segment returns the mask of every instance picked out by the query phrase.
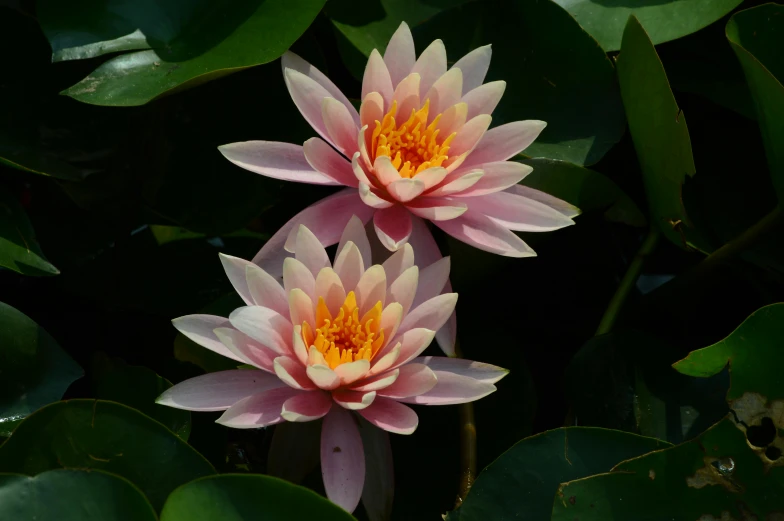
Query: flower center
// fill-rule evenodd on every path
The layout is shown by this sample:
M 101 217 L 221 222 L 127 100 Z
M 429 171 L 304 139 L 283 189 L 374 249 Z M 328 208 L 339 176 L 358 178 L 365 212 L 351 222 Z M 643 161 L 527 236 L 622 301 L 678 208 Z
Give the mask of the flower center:
M 347 296 L 344 302 L 339 309 L 337 315 L 333 318 L 322 297 L 319 297 L 316 313 L 316 327 L 314 331 L 306 320 L 302 325 L 302 335 L 305 345 L 315 347 L 324 357 L 329 367 L 333 369 L 341 364 L 363 359 L 370 361 L 381 347 L 384 341 L 384 330 L 380 328 L 382 305 L 380 301 L 360 318 L 355 295 L 352 290 Z
M 387 156 L 391 158 L 393 166 L 398 170 L 402 178 L 411 178 L 428 168 L 440 166 L 448 157 L 449 146 L 456 133 L 450 135 L 439 144 L 438 135 L 440 131 L 437 127 L 442 115 L 440 114 L 427 126 L 429 106 L 429 98 L 420 110 L 413 109 L 408 120 L 398 126 L 395 119 L 397 108 L 397 102 L 393 101 L 391 108 L 381 121 L 376 120 L 376 125 L 372 135 L 371 148 L 372 160 L 379 156 Z

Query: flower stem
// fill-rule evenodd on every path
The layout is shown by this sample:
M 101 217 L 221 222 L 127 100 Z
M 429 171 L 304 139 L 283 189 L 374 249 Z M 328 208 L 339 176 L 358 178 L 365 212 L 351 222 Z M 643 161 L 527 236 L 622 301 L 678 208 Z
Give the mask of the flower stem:
M 455 504 L 455 508 L 460 506 L 468 493 L 475 479 L 476 473 L 476 431 L 473 402 L 469 402 L 459 405 L 460 425 L 460 464 L 461 472 L 458 495 Z M 462 359 L 462 353 L 457 340 L 455 343 L 455 356 Z
M 613 327 L 617 319 L 619 313 L 636 282 L 639 277 L 642 267 L 647 256 L 653 252 L 660 236 L 658 229 L 651 227 L 649 232 L 626 271 L 601 320 L 595 334 L 597 336 L 608 333 Z

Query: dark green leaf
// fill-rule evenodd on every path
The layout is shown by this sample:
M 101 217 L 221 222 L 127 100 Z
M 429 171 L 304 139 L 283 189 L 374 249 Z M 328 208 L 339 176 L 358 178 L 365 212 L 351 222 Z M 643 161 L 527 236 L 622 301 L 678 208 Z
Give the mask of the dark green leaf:
M 48 470 L 63 468 L 82 468 L 103 470 L 126 478 L 142 490 L 156 509 L 160 509 L 168 495 L 177 487 L 196 478 L 214 474 L 215 470 L 207 460 L 163 425 L 139 412 L 124 405 L 112 402 L 80 399 L 52 404 L 36 412 L 20 424 L 10 439 L 0 446 L 0 470 L 35 475 Z
M 119 55 L 103 63 L 87 77 L 62 93 L 86 103 L 115 106 L 141 105 L 167 93 L 195 86 L 240 70 L 269 62 L 279 57 L 301 36 L 324 5 L 325 0 L 237 0 L 229 8 L 221 2 L 208 0 L 171 2 L 162 7 L 159 2 L 143 1 L 129 4 L 117 0 L 98 6 L 88 0 L 63 4 L 54 0 L 47 0 L 37 5 L 43 27 L 55 51 L 54 59 L 70 59 L 87 57 L 120 50 L 152 48 Z
M 155 403 L 155 399 L 167 389 L 173 386 L 170 382 L 146 367 L 129 365 L 119 358 L 111 359 L 102 353 L 96 353 L 93 366 L 93 379 L 95 398 L 113 401 L 127 405 L 134 408 L 165 425 L 182 439 L 187 441 L 191 428 L 191 417 L 190 412 L 160 405 Z
M 164 507 L 160 521 L 253 521 L 257 520 L 272 521 L 298 521 L 308 519 L 323 521 L 350 521 L 355 519 L 344 510 L 306 488 L 291 484 L 276 478 L 260 475 L 236 475 L 226 474 L 196 480 L 181 487 L 171 494 Z
M 34 230 L 25 212 L 20 203 L 4 190 L 0 188 L 0 266 L 5 267 L 26 275 L 42 276 L 60 274 L 59 270 L 47 261 L 36 239 Z
M 44 472 L 33 477 L 15 474 L 0 474 L 0 518 L 17 521 L 55 520 L 60 521 L 156 521 L 155 511 L 140 490 L 128 481 L 118 476 L 95 470 L 90 471 L 69 469 L 60 469 Z
M 597 211 L 604 211 L 606 218 L 611 221 L 624 223 L 634 226 L 646 226 L 645 216 L 631 199 L 611 180 L 600 173 L 565 161 L 542 159 L 530 159 L 521 161 L 535 169 L 524 179 L 522 184 L 540 190 L 564 200 L 578 207 L 582 212 Z
M 784 149 L 781 145 L 784 140 L 784 56 L 781 52 L 784 41 L 784 6 L 771 3 L 737 13 L 729 21 L 726 28 L 726 35 L 742 66 L 753 98 L 774 185 L 780 201 L 784 200 Z
M 670 89 L 665 72 L 652 43 L 639 21 L 631 16 L 624 32 L 622 49 L 617 64 L 622 96 L 630 131 L 642 169 L 650 210 L 650 218 L 670 241 L 684 248 L 688 247 L 687 240 L 692 229 L 692 225 L 686 213 L 681 196 L 682 186 L 686 177 L 695 175 L 695 167 L 688 130 L 684 114 L 678 107 Z
M 560 483 L 607 471 L 621 461 L 670 446 L 667 442 L 617 431 L 585 427 L 572 427 L 553 430 L 524 439 L 515 445 L 482 471 L 459 509 L 448 516 L 451 521 L 486 521 L 527 520 L 536 521 L 547 519 L 551 510 L 553 497 Z
M 561 486 L 553 504 L 552 521 L 627 521 L 632 519 L 642 521 L 674 520 L 679 521 L 693 521 L 699 519 L 776 519 L 784 507 L 784 467 L 777 467 L 766 471 L 764 464 L 748 446 L 745 438 L 729 418 L 717 424 L 697 439 L 672 448 L 651 453 L 619 464 L 611 472 L 567 483 Z
M 654 2 L 647 0 L 616 1 L 590 0 L 554 0 L 560 5 L 564 7 L 602 46 L 607 52 L 620 49 L 624 27 L 630 15 L 634 15 L 645 28 L 654 44 L 657 44 L 685 36 L 707 26 L 728 13 L 742 2 L 742 0 L 666 0 Z
M 83 371 L 46 331 L 28 317 L 13 307 L 0 302 L 0 435 L 8 436 L 13 428 L 12 423 L 22 419 L 45 405 L 60 399 L 70 384 L 82 376 Z

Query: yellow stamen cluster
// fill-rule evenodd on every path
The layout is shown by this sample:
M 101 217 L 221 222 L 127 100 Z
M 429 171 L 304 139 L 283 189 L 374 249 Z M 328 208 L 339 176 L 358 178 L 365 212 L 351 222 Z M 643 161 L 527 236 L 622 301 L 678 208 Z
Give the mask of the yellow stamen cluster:
M 397 102 L 393 101 L 391 108 L 381 121 L 376 120 L 376 125 L 371 137 L 371 152 L 373 161 L 376 157 L 385 156 L 392 158 L 392 164 L 399 171 L 401 178 L 411 178 L 428 168 L 440 166 L 448 157 L 447 153 L 456 133 L 450 135 L 439 144 L 438 136 L 440 131 L 437 127 L 441 117 L 441 113 L 427 126 L 429 101 L 428 99 L 420 110 L 413 109 L 410 118 L 398 127 L 395 120 L 397 108 Z
M 333 318 L 322 297 L 319 297 L 316 313 L 316 329 L 311 328 L 306 320 L 302 325 L 302 336 L 306 346 L 313 346 L 323 355 L 329 367 L 333 369 L 341 364 L 363 359 L 370 361 L 384 343 L 384 330 L 380 328 L 382 305 L 380 301 L 360 319 L 359 310 L 354 292 L 350 292 L 338 311 L 337 316 Z

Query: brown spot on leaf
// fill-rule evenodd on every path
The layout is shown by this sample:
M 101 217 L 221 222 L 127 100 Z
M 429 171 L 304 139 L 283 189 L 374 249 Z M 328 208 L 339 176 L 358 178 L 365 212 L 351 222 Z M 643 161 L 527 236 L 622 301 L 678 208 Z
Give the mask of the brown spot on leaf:
M 746 434 L 748 446 L 759 456 L 767 469 L 784 465 L 784 458 L 780 457 L 781 453 L 784 452 L 784 438 L 777 433 L 784 429 L 784 400 L 768 401 L 766 397 L 758 393 L 746 392 L 740 398 L 730 401 L 729 405 L 736 418 L 735 424 L 737 428 Z M 770 456 L 780 455 L 776 458 Z
M 571 505 L 575 505 L 576 503 L 576 497 L 574 496 L 570 496 L 569 498 L 569 502 Z
M 705 465 L 696 471 L 694 475 L 686 478 L 687 485 L 692 488 L 700 489 L 707 486 L 720 486 L 731 492 L 736 493 L 742 491 L 742 487 L 733 480 L 731 475 L 734 470 L 734 462 L 729 458 L 717 458 L 706 456 L 703 459 Z
M 342 451 L 342 449 L 338 446 L 336 446 L 332 449 L 333 453 L 341 453 Z

